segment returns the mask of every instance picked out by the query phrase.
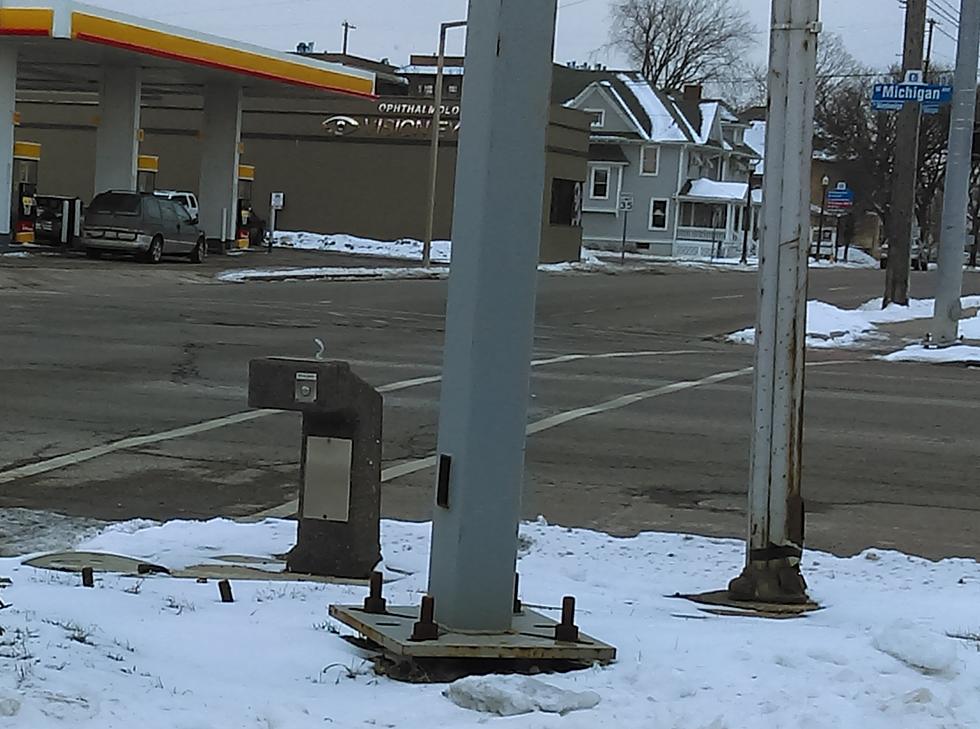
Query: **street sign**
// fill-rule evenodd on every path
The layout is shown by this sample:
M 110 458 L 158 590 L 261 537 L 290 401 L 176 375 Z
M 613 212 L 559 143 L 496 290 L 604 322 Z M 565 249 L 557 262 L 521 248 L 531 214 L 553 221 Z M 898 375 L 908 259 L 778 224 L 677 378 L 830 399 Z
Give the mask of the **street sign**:
M 271 195 L 271 208 L 274 210 L 282 210 L 284 207 L 284 192 L 273 192 Z
M 620 193 L 618 209 L 621 212 L 629 212 L 633 210 L 634 204 L 634 195 L 631 193 Z
M 901 83 L 878 83 L 873 86 L 872 105 L 875 110 L 884 111 L 900 111 L 906 103 L 921 103 L 923 113 L 930 114 L 938 113 L 940 106 L 951 103 L 954 88 L 950 85 L 924 84 L 922 72 L 913 70 L 906 73 L 905 80 Z
M 846 214 L 853 208 L 854 202 L 854 192 L 847 188 L 846 183 L 842 182 L 837 185 L 835 189 L 828 191 L 826 197 L 826 209 L 829 214 Z

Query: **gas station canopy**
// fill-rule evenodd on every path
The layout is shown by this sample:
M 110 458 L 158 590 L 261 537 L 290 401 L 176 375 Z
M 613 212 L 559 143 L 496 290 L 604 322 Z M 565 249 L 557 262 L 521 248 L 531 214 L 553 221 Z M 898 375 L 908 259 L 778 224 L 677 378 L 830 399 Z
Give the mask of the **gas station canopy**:
M 238 80 L 245 95 L 269 97 L 321 95 L 326 92 L 372 98 L 376 86 L 373 73 L 313 60 L 182 29 L 88 5 L 63 0 L 23 3 L 0 0 L 0 38 L 17 46 L 19 59 L 18 82 L 19 91 L 47 91 L 98 92 L 105 66 L 138 66 L 142 68 L 144 93 L 195 93 L 207 83 Z

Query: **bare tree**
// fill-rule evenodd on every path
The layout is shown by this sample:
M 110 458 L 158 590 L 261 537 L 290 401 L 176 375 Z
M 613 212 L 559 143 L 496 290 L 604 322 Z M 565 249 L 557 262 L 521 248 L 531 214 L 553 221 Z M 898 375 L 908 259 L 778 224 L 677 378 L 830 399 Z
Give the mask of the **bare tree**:
M 816 97 L 818 109 L 828 103 L 832 96 L 841 89 L 865 83 L 870 72 L 855 59 L 847 49 L 841 37 L 831 32 L 824 32 L 819 36 L 817 58 L 817 90 Z M 768 94 L 768 67 L 763 64 L 752 64 L 733 68 L 731 79 L 721 83 L 738 108 L 766 105 Z
M 658 88 L 677 91 L 687 84 L 702 84 L 722 80 L 754 43 L 754 28 L 748 20 L 747 14 L 730 0 L 617 0 L 612 7 L 611 44 L 625 52 L 628 58 L 649 82 Z
M 872 110 L 867 79 L 852 79 L 843 81 L 829 91 L 823 103 L 817 105 L 815 148 L 836 160 L 842 175 L 856 194 L 855 212 L 873 212 L 882 220 L 887 231 L 891 208 L 891 196 L 897 134 L 895 113 Z M 945 179 L 949 115 L 949 107 L 944 107 L 938 115 L 924 115 L 920 130 L 917 192 L 915 214 L 927 246 L 934 239 L 939 217 L 937 211 Z M 898 68 L 878 80 L 891 81 L 902 76 Z

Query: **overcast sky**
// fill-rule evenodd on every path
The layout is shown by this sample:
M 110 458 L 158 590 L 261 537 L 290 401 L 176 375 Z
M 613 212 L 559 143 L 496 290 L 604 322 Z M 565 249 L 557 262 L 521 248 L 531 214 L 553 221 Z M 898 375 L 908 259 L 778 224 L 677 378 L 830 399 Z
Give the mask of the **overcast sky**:
M 346 19 L 358 26 L 351 34 L 350 52 L 372 58 L 389 58 L 396 64 L 405 63 L 410 52 L 435 52 L 439 22 L 465 17 L 467 2 L 463 0 L 171 0 L 93 0 L 97 4 L 120 11 L 143 15 L 168 23 L 280 49 L 292 49 L 301 41 L 315 41 L 318 50 L 340 51 L 342 35 L 341 23 Z M 848 49 L 863 63 L 882 69 L 897 61 L 901 50 L 903 12 L 897 0 L 822 0 L 824 27 L 843 36 Z M 607 42 L 610 0 L 560 0 L 556 61 L 577 60 L 622 65 L 618 57 L 603 50 Z M 757 60 L 765 60 L 770 1 L 766 0 L 734 0 L 747 10 L 758 31 Z M 938 62 L 952 65 L 955 44 L 938 33 L 934 52 Z M 450 52 L 462 51 L 462 31 L 453 31 L 455 36 Z M 955 36 L 955 29 L 947 26 L 946 31 Z

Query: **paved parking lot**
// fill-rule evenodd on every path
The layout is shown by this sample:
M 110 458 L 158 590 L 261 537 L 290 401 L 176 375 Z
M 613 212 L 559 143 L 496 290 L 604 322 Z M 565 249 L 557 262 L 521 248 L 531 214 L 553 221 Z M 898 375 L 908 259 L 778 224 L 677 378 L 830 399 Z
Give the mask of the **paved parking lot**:
M 323 339 L 328 357 L 348 360 L 370 381 L 379 386 L 439 374 L 446 282 L 442 281 L 218 283 L 213 276 L 224 268 L 267 266 L 266 254 L 252 253 L 240 258 L 212 257 L 203 267 L 176 260 L 158 266 L 46 256 L 0 259 L 0 367 L 0 508 L 41 510 L 97 519 L 245 516 L 295 499 L 299 437 L 299 416 L 284 413 L 249 420 L 246 398 L 247 362 L 256 356 L 315 354 L 314 338 Z M 529 422 L 677 382 L 696 382 L 723 372 L 731 376 L 542 430 L 528 440 L 525 516 L 625 535 L 652 528 L 736 536 L 743 531 L 748 454 L 752 349 L 721 342 L 721 335 L 753 324 L 756 276 L 743 272 L 663 267 L 625 275 L 541 275 L 535 357 L 542 360 L 572 353 L 588 357 L 534 367 Z M 847 554 L 873 544 L 936 557 L 954 555 L 980 557 L 980 481 L 976 477 L 980 427 L 977 369 L 880 363 L 866 350 L 810 353 L 805 482 L 810 545 Z M 384 458 L 387 467 L 427 457 L 434 449 L 439 385 L 400 386 L 386 396 Z M 810 297 L 852 307 L 880 294 L 882 274 L 876 270 L 814 270 Z M 385 483 L 385 516 L 422 520 L 429 517 L 433 472 L 424 469 Z M 337 265 L 337 257 L 278 250 L 271 258 L 283 265 Z M 914 274 L 914 295 L 930 297 L 934 274 Z M 980 293 L 980 276 L 967 274 L 968 293 Z

